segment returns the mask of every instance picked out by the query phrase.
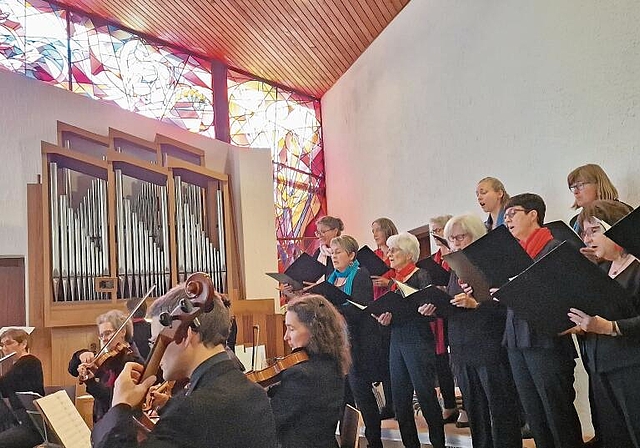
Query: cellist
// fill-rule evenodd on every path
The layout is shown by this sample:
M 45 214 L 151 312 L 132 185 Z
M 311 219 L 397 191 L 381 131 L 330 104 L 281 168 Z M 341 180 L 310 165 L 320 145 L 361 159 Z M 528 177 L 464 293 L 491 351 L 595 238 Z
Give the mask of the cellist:
M 262 387 L 249 381 L 228 357 L 224 345 L 229 333 L 230 321 L 228 309 L 223 305 L 219 294 L 215 293 L 210 311 L 200 314 L 186 325 L 180 335 L 162 344 L 164 351 L 159 362 L 166 380 L 191 379 L 184 392 L 173 396 L 161 410 L 159 420 L 144 442 L 138 442 L 136 424 L 133 419 L 134 409 L 140 406 L 155 379 L 155 375 L 146 377 L 145 367 L 135 363 L 127 363 L 115 383 L 112 408 L 94 428 L 92 435 L 92 444 L 94 448 L 158 447 L 212 447 L 239 448 L 260 447 L 271 448 L 276 446 L 274 419 L 267 396 Z M 182 325 L 177 309 L 184 307 L 188 309 L 189 297 L 183 284 L 175 287 L 152 304 L 148 314 L 152 319 L 152 341 L 165 341 L 166 329 Z M 150 354 L 147 367 L 151 364 L 156 352 L 155 347 Z

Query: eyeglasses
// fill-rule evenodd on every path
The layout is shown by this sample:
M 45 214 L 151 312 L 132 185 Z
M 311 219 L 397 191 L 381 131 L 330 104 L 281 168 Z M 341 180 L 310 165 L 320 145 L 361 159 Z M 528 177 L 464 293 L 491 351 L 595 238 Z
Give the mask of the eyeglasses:
M 527 213 L 527 210 L 523 208 L 510 208 L 505 212 L 504 217 L 507 218 L 512 219 L 515 215 L 515 214 L 519 212 L 523 212 Z
M 319 237 L 323 236 L 326 233 L 335 229 L 328 229 L 324 230 L 316 230 L 315 233 L 316 236 Z
M 574 193 L 580 191 L 582 191 L 585 187 L 585 185 L 592 184 L 592 182 L 576 182 L 576 183 L 569 186 L 569 190 Z
M 453 235 L 449 236 L 448 239 L 451 242 L 456 242 L 454 241 L 460 242 L 464 241 L 468 234 L 466 233 L 461 233 L 463 234 Z
M 583 230 L 580 235 L 583 239 L 587 237 L 591 237 L 597 234 L 600 234 L 605 232 L 611 228 L 607 223 L 595 217 L 592 217 L 591 220 L 597 224 L 597 226 L 589 227 Z
M 106 339 L 110 338 L 115 332 L 115 330 L 107 330 L 103 332 L 98 334 L 99 338 L 103 340 Z
M 8 339 L 0 343 L 0 347 L 3 347 L 13 345 L 18 343 L 16 341 L 11 339 Z
M 442 228 L 433 228 L 435 229 L 432 229 L 428 232 L 432 235 L 440 235 L 444 229 Z

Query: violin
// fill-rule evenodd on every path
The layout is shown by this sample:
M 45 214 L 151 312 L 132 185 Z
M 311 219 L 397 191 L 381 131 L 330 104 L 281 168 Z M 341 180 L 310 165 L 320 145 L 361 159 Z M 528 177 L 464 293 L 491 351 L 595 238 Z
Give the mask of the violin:
M 128 343 L 124 342 L 118 342 L 114 347 L 101 353 L 91 362 L 83 365 L 85 370 L 83 374 L 79 376 L 79 381 L 81 385 L 90 379 L 88 373 L 91 372 L 93 376 L 91 377 L 98 377 L 107 369 L 114 364 L 118 365 L 122 365 L 123 358 L 133 353 L 133 351 Z
M 309 357 L 306 351 L 302 350 L 299 350 L 279 359 L 273 364 L 265 369 L 249 372 L 245 375 L 249 380 L 258 384 L 264 387 L 267 387 L 280 381 L 280 374 L 287 369 L 301 363 L 308 361 Z
M 138 382 L 142 382 L 151 376 L 157 374 L 163 355 L 170 343 L 180 344 L 185 338 L 190 327 L 196 328 L 200 325 L 199 316 L 214 310 L 214 298 L 218 295 L 209 276 L 201 272 L 190 274 L 185 284 L 185 291 L 188 298 L 180 301 L 171 313 L 162 313 L 159 317 L 159 321 L 164 327 L 158 335 L 150 351 L 142 373 Z M 142 441 L 155 425 L 144 412 L 141 418 L 134 419 L 140 430 L 138 434 L 138 440 Z

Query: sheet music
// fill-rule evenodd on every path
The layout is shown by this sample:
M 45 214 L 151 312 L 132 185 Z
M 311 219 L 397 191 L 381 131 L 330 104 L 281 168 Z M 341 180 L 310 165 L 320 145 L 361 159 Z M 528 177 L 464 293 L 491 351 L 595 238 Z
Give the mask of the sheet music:
M 54 431 L 64 446 L 66 448 L 91 448 L 91 443 L 90 438 L 91 432 L 65 391 L 62 390 L 39 399 L 35 400 L 36 405 L 41 411 L 47 422 Z
M 15 352 L 13 352 L 1 358 L 0 359 L 0 363 L 1 363 L 6 360 L 12 357 L 17 353 Z

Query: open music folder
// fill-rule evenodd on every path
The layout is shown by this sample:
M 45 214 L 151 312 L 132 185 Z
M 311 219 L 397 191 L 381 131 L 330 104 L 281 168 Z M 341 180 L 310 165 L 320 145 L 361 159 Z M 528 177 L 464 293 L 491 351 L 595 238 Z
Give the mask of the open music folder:
M 505 226 L 498 227 L 469 245 L 465 249 L 448 254 L 443 257 L 462 281 L 470 285 L 473 289 L 473 297 L 480 302 L 491 300 L 489 289 L 502 286 L 511 278 L 516 276 L 530 266 L 533 261 Z
M 387 264 L 372 251 L 369 247 L 365 245 L 358 252 L 356 257 L 359 262 L 362 266 L 366 268 L 369 273 L 374 276 L 382 276 L 391 269 Z
M 638 207 L 629 214 L 614 224 L 610 229 L 605 232 L 606 236 L 625 249 L 627 252 L 640 259 L 640 207 Z
M 419 315 L 417 308 L 426 303 L 433 303 L 436 307 L 436 317 L 448 317 L 453 314 L 465 310 L 450 304 L 451 297 L 435 285 L 430 285 L 420 291 L 398 282 L 398 288 L 401 293 L 392 292 L 388 292 L 366 307 L 366 311 L 375 315 L 379 315 L 385 312 L 392 313 L 394 322 L 404 321 Z
M 631 317 L 636 315 L 631 298 L 626 290 L 597 266 L 577 251 L 568 242 L 564 242 L 499 289 L 494 295 L 500 302 L 512 308 L 516 316 L 529 322 L 537 331 L 546 334 L 555 335 L 576 325 L 568 319 L 567 313 L 571 307 L 579 309 L 592 316 L 597 315 L 612 320 Z
M 417 262 L 416 266 L 425 270 L 429 273 L 432 283 L 432 284 L 440 286 L 447 286 L 449 281 L 450 276 L 450 272 L 447 271 L 430 256 L 423 259 Z
M 285 271 L 284 273 L 265 273 L 269 276 L 284 284 L 288 284 L 292 286 L 294 291 L 302 289 L 305 282 L 313 283 L 317 281 L 320 277 L 326 273 L 326 266 L 307 254 L 303 252 Z
M 42 414 L 49 427 L 53 430 L 58 438 L 65 448 L 91 448 L 91 431 L 77 410 L 66 392 L 62 390 L 33 401 Z
M 555 221 L 544 224 L 544 227 L 548 228 L 551 232 L 554 238 L 562 242 L 566 241 L 572 246 L 578 249 L 585 247 L 584 243 L 578 234 L 569 226 L 563 221 Z

